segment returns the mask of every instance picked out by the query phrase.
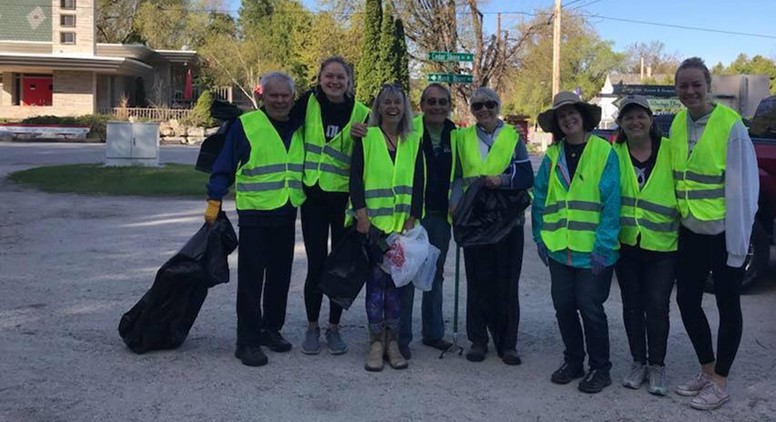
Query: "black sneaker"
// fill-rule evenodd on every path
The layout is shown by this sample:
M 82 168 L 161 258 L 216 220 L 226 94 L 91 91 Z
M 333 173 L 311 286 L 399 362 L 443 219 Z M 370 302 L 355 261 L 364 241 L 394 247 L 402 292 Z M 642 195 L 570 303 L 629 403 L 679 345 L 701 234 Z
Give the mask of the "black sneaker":
M 592 369 L 578 385 L 578 389 L 583 392 L 593 394 L 602 391 L 607 386 L 611 385 L 611 380 L 609 371 L 597 369 Z
M 260 346 L 237 346 L 235 353 L 235 357 L 241 360 L 244 365 L 249 366 L 256 367 L 266 365 L 268 362 L 268 358 L 264 353 Z
M 268 347 L 272 352 L 281 353 L 290 351 L 292 347 L 291 343 L 284 339 L 278 331 L 264 329 L 261 333 L 259 337 L 259 341 L 260 345 Z
M 580 378 L 584 376 L 585 374 L 583 367 L 580 365 L 574 365 L 567 362 L 564 362 L 560 368 L 554 372 L 551 376 L 551 382 L 558 384 L 567 384 L 574 379 Z
M 487 345 L 476 344 L 472 344 L 469 350 L 466 354 L 466 359 L 472 362 L 481 362 L 485 360 L 485 355 L 488 350 Z
M 423 339 L 422 344 L 436 349 L 442 351 L 446 351 L 450 349 L 453 345 L 453 343 L 444 339 L 443 337 L 442 338 L 432 340 L 428 339 Z

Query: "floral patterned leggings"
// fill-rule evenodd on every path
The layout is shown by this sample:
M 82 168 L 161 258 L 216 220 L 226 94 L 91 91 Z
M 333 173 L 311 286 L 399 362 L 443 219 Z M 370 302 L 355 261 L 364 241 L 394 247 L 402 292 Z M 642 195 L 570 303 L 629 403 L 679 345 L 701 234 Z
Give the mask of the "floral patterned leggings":
M 401 308 L 401 297 L 400 290 L 396 288 L 389 274 L 385 273 L 378 265 L 374 265 L 372 269 L 372 273 L 366 284 L 366 310 L 369 324 L 370 332 L 374 334 L 381 332 L 383 328 L 387 328 L 397 333 Z

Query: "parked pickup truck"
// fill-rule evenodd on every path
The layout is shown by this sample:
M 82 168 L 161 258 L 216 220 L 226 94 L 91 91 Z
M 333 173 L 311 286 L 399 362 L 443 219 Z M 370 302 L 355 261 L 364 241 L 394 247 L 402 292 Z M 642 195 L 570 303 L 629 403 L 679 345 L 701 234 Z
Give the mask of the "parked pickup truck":
M 761 101 L 750 124 L 749 132 L 754 145 L 758 161 L 760 189 L 757 214 L 751 238 L 749 255 L 745 263 L 746 273 L 744 280 L 744 288 L 751 286 L 767 270 L 770 258 L 770 247 L 776 238 L 774 219 L 776 218 L 776 96 L 770 96 Z

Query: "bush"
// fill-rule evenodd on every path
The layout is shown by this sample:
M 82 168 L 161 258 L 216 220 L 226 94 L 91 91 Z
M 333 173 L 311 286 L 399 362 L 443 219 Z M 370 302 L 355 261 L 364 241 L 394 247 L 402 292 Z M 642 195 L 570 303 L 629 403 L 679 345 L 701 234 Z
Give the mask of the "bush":
M 56 116 L 50 115 L 38 116 L 27 118 L 21 121 L 22 124 L 54 125 L 71 126 L 89 126 L 90 130 L 87 135 L 87 138 L 105 140 L 106 136 L 106 125 L 109 120 L 116 120 L 115 116 L 99 114 L 93 115 L 84 115 L 76 117 L 70 116 Z
M 189 115 L 180 122 L 186 126 L 201 127 L 212 127 L 216 125 L 211 115 L 211 107 L 214 100 L 213 96 L 210 91 L 207 90 L 202 92 L 197 100 L 196 104 Z

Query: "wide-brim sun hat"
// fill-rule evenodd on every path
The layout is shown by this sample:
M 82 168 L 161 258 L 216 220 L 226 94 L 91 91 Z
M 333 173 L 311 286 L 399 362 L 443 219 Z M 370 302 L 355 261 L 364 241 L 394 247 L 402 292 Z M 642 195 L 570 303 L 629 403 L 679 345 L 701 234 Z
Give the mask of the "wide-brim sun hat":
M 539 126 L 546 132 L 552 132 L 555 125 L 556 119 L 555 114 L 557 110 L 565 106 L 570 105 L 575 105 L 586 121 L 590 121 L 595 128 L 601 120 L 602 110 L 599 106 L 587 103 L 581 100 L 579 96 L 572 92 L 562 91 L 555 95 L 553 99 L 553 104 L 551 108 L 539 114 L 538 119 Z

